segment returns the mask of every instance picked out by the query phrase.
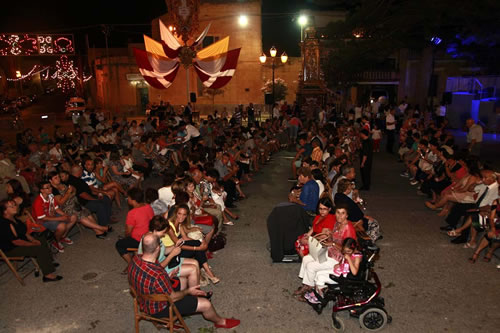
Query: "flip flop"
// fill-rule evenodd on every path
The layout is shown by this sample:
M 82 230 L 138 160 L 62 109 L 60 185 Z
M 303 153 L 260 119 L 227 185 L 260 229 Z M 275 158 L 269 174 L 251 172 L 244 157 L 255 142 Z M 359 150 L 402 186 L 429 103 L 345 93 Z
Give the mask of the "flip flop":
M 227 225 L 234 226 L 234 223 L 231 221 L 227 221 L 229 222 L 225 222 L 222 224 Z

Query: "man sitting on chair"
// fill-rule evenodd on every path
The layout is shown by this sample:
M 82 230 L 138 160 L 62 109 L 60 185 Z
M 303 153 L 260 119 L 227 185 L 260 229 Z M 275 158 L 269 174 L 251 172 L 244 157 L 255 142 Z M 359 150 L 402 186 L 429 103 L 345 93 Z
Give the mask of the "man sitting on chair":
M 160 250 L 159 238 L 151 233 L 146 233 L 142 239 L 143 254 L 134 256 L 128 268 L 128 277 L 130 285 L 136 290 L 138 295 L 161 294 L 168 294 L 172 299 L 181 315 L 189 315 L 195 313 L 201 313 L 205 319 L 214 323 L 216 328 L 232 328 L 238 326 L 240 321 L 236 319 L 223 318 L 218 315 L 210 301 L 205 297 L 208 295 L 197 286 L 193 286 L 187 289 L 181 290 L 179 281 L 175 279 L 171 280 L 165 269 L 158 264 L 157 260 Z M 154 317 L 160 318 L 169 316 L 169 305 L 167 301 L 151 301 L 145 300 L 139 297 L 138 301 L 141 311 L 145 312 Z

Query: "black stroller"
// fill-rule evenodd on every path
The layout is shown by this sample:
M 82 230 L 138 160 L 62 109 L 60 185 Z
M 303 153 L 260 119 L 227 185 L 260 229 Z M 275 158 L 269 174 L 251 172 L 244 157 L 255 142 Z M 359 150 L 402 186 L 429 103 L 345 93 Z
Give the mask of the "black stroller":
M 359 322 L 362 328 L 371 331 L 379 331 L 388 323 L 392 321 L 391 315 L 390 317 L 384 308 L 385 304 L 384 299 L 379 296 L 382 288 L 379 278 L 373 269 L 374 263 L 374 259 L 379 252 L 379 248 L 372 244 L 362 244 L 363 259 L 360 265 L 358 276 L 354 279 L 334 276 L 333 274 L 329 277 L 338 284 L 328 284 L 326 289 L 322 298 L 314 291 L 317 298 L 322 301 L 318 304 L 308 303 L 320 314 L 330 301 L 333 301 L 332 318 L 334 331 L 343 332 L 345 328 L 343 321 L 336 316 L 337 312 L 348 310 L 351 317 L 359 318 Z

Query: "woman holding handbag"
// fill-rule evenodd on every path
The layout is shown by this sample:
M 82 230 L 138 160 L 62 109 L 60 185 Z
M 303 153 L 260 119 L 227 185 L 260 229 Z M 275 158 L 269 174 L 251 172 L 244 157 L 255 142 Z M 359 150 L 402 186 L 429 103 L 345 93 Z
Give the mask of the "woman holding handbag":
M 309 237 L 320 233 L 325 232 L 325 229 L 332 231 L 336 221 L 334 216 L 331 212 L 333 205 L 332 201 L 328 197 L 324 197 L 319 200 L 318 207 L 318 214 L 313 220 L 311 229 L 306 233 L 298 237 L 297 241 L 295 243 L 295 247 L 300 257 L 303 257 L 309 253 L 308 243 Z
M 316 276 L 320 271 L 329 270 L 333 270 L 334 266 L 340 262 L 343 256 L 341 251 L 342 249 L 342 243 L 344 239 L 349 238 L 356 239 L 356 233 L 352 224 L 347 218 L 348 212 L 347 214 L 348 207 L 342 203 L 336 206 L 335 212 L 336 222 L 327 240 L 323 241 L 321 244 L 327 248 L 326 258 L 322 258 L 325 260 L 316 260 L 311 254 L 307 255 L 303 258 L 299 274 L 299 276 L 302 280 L 303 284 L 294 294 L 299 297 L 298 299 L 305 302 L 304 294 L 312 289 L 315 285 Z

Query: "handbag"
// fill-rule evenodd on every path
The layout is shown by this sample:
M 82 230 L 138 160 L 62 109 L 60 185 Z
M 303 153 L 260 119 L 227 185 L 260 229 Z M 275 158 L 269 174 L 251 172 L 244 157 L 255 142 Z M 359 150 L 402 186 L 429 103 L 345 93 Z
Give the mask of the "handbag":
M 212 238 L 208 246 L 209 251 L 211 252 L 215 252 L 224 248 L 226 243 L 226 235 L 223 233 L 221 232 Z
M 310 236 L 308 240 L 309 253 L 314 259 L 314 260 L 319 262 L 320 263 L 324 263 L 327 259 L 327 255 L 328 249 L 322 244 L 328 237 L 328 235 L 324 233 L 319 233 L 314 236 Z
M 198 216 L 195 216 L 194 219 L 195 224 L 200 224 L 212 226 L 214 223 L 213 224 L 213 219 L 211 215 L 202 215 Z
M 187 233 L 187 237 L 194 240 L 199 240 L 199 241 L 203 240 L 203 233 L 199 230 L 195 230 Z

